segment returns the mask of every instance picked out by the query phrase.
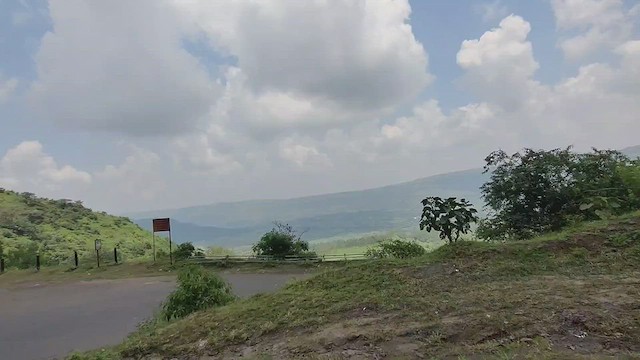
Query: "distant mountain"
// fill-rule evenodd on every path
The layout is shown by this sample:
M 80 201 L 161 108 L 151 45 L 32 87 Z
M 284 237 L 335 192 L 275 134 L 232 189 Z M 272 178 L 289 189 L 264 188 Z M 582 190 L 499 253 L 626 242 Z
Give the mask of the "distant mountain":
M 392 230 L 417 230 L 420 211 L 420 200 L 427 196 L 453 196 L 466 198 L 480 210 L 483 204 L 479 187 L 488 180 L 488 174 L 482 174 L 482 169 L 473 169 L 423 178 L 408 182 L 371 189 L 279 200 L 259 200 L 225 203 L 166 210 L 129 214 L 133 218 L 146 220 L 136 220 L 142 227 L 149 228 L 151 217 L 172 217 L 174 224 L 176 242 L 190 241 L 203 245 L 240 246 L 254 243 L 257 238 L 272 227 L 272 222 L 276 220 L 286 222 L 301 230 L 305 230 L 305 239 L 312 240 Z M 621 150 L 629 156 L 640 156 L 640 145 Z
M 251 244 L 263 233 L 269 230 L 275 220 L 286 222 L 301 230 L 306 230 L 305 238 L 309 240 L 319 239 L 341 235 L 353 235 L 388 230 L 417 229 L 417 219 L 420 209 L 420 200 L 427 196 L 451 196 L 464 197 L 480 208 L 481 203 L 479 188 L 487 178 L 480 169 L 469 170 L 428 177 L 409 182 L 372 189 L 281 200 L 261 200 L 225 203 L 168 210 L 129 214 L 131 218 L 147 220 L 135 220 L 143 227 L 149 227 L 151 217 L 171 217 L 175 224 L 175 242 L 191 241 L 195 243 L 234 246 Z
M 637 146 L 629 147 L 622 150 L 621 151 L 626 155 L 633 158 L 637 158 L 640 157 L 640 145 Z

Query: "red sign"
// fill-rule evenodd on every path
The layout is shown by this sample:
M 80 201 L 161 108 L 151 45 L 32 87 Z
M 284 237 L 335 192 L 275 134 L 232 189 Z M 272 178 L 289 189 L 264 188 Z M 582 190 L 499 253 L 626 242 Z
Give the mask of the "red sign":
M 153 219 L 153 232 L 171 231 L 170 230 L 170 219 L 168 218 L 159 218 L 157 219 Z

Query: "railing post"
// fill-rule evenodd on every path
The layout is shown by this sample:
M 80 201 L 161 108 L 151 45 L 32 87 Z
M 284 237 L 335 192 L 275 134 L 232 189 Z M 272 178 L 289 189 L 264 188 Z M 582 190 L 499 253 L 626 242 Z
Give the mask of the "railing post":
M 117 248 L 114 248 L 114 258 L 115 264 L 118 264 L 118 259 Z
M 39 271 L 40 271 L 40 256 L 38 253 L 36 256 L 36 270 Z
M 5 262 L 4 258 L 0 258 L 0 273 L 4 273 L 5 267 Z
M 78 254 L 77 251 L 74 251 L 74 260 L 75 268 L 78 268 L 79 264 Z

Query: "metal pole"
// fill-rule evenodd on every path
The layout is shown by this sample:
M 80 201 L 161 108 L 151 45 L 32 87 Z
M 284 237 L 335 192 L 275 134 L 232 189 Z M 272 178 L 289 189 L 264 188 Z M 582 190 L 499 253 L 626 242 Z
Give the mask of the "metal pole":
M 100 250 L 96 249 L 97 262 L 97 266 L 99 269 L 100 265 L 100 256 L 99 251 Z
M 155 232 L 152 232 L 153 244 L 153 260 L 154 264 L 156 262 L 156 258 L 155 243 Z
M 169 231 L 169 237 L 170 253 L 170 262 L 171 266 L 173 264 L 172 255 L 172 246 L 171 235 L 171 231 Z
M 3 273 L 5 269 L 5 262 L 4 258 L 0 258 L 0 273 Z
M 78 268 L 79 262 L 78 255 L 77 251 L 74 251 L 74 260 L 75 268 Z
M 39 271 L 40 269 L 40 256 L 38 253 L 36 256 L 36 270 Z
M 118 263 L 117 248 L 114 248 L 114 258 L 115 264 L 119 264 Z

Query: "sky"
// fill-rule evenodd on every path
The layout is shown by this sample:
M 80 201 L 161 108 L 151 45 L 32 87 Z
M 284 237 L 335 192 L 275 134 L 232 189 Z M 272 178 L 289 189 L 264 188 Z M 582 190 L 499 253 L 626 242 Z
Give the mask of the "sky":
M 55 198 L 79 199 L 91 208 L 118 213 L 252 199 L 284 198 L 378 187 L 432 175 L 482 166 L 484 157 L 493 150 L 518 151 L 525 147 L 548 149 L 572 145 L 580 152 L 594 147 L 619 149 L 640 144 L 640 2 L 619 0 L 493 0 L 487 1 L 409 0 L 137 0 L 84 1 L 78 0 L 1 0 L 0 5 L 0 187 Z

